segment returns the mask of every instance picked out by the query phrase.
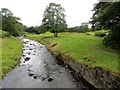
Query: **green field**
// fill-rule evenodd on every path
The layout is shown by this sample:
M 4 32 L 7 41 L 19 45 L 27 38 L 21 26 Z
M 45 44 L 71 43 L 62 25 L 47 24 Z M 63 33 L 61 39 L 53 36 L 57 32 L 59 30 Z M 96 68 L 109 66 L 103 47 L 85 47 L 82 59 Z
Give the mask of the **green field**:
M 46 45 L 47 45 L 47 47 L 51 48 L 51 50 L 55 53 L 65 53 L 67 54 L 78 61 L 84 64 L 88 65 L 88 66 L 93 68 L 94 67 L 99 66 L 107 70 L 109 70 L 114 73 L 119 73 L 118 62 L 118 58 L 117 51 L 110 49 L 106 47 L 102 44 L 102 39 L 104 38 L 94 36 L 94 33 L 92 32 L 88 33 L 91 35 L 89 35 L 82 33 L 60 33 L 58 37 L 53 37 L 53 34 L 52 34 L 48 32 L 47 33 L 38 35 L 33 34 L 29 34 L 28 33 L 27 38 L 31 39 L 36 40 Z M 55 43 L 56 45 L 53 47 L 52 47 Z
M 2 47 L 2 76 L 4 76 L 6 74 L 18 64 L 21 56 L 22 54 L 22 43 L 20 39 L 13 37 L 4 37 L 6 38 L 2 38 L 2 45 L 1 43 Z

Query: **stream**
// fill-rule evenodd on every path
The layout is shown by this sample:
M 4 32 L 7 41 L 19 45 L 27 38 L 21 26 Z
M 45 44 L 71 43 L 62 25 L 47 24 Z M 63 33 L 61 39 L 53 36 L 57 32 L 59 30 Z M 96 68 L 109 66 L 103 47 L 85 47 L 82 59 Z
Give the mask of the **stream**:
M 71 73 L 72 71 L 65 67 L 57 64 L 57 61 L 53 55 L 48 50 L 45 46 L 36 41 L 31 40 L 23 38 L 22 40 L 23 44 L 23 55 L 21 57 L 20 63 L 18 64 L 16 68 L 15 68 L 9 73 L 6 76 L 3 80 L 2 84 L 2 88 L 88 88 L 81 82 L 83 81 L 79 81 L 79 82 L 75 79 Z

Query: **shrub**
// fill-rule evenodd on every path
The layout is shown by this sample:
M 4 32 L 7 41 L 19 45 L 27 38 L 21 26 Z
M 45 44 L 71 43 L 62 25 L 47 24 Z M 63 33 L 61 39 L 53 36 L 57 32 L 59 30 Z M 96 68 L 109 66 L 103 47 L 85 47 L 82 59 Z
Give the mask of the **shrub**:
M 95 36 L 101 37 L 105 37 L 103 36 L 107 35 L 103 32 L 95 32 Z
M 90 34 L 86 32 L 85 34 L 87 35 L 91 35 Z
M 120 39 L 120 34 L 116 32 L 111 32 L 106 36 L 105 37 L 103 40 L 103 43 L 107 46 L 111 48 L 119 50 L 118 49 L 120 50 L 120 41 L 119 37 Z
M 0 38 L 6 37 L 10 37 L 11 36 L 10 33 L 2 30 L 0 30 Z

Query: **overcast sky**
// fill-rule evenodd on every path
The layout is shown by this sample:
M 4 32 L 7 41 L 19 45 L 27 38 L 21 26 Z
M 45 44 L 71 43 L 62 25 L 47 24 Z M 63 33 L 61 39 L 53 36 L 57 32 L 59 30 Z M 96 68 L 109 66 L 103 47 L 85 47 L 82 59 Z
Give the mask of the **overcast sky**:
M 83 22 L 88 22 L 92 16 L 92 11 L 91 11 L 93 8 L 93 4 L 94 4 L 98 1 L 96 0 L 0 0 L 0 8 L 7 8 L 11 11 L 13 12 L 14 16 L 17 16 L 21 18 L 22 19 L 21 22 L 26 25 L 29 26 L 33 26 L 40 25 L 41 23 L 41 19 L 42 21 L 44 11 L 47 5 L 48 7 L 49 3 L 54 2 L 58 4 L 62 4 L 60 5 L 65 8 L 66 21 L 69 27 L 75 26 L 79 25 L 78 26 Z

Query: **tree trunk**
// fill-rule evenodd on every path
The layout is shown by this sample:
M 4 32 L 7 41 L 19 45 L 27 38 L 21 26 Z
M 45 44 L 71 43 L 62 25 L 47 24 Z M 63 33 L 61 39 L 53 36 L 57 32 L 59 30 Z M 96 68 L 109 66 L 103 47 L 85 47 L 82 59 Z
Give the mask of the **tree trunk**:
M 56 31 L 54 34 L 55 37 L 58 37 L 58 33 Z

